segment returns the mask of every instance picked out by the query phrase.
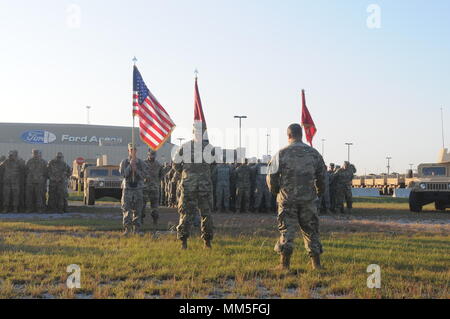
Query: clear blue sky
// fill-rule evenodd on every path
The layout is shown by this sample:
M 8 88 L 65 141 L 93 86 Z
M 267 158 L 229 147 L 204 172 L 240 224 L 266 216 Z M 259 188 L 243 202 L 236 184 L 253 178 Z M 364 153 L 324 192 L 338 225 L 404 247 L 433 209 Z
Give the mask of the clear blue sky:
M 249 118 L 243 122 L 245 127 L 256 128 L 264 132 L 268 128 L 280 129 L 279 141 L 273 136 L 271 151 L 285 144 L 285 127 L 300 120 L 300 90 L 306 89 L 308 106 L 318 129 L 314 144 L 321 152 L 321 138 L 325 139 L 325 160 L 341 163 L 348 156 L 344 142 L 353 142 L 352 159 L 361 173 L 385 171 L 386 156 L 392 156 L 392 170 L 403 172 L 413 163 L 435 161 L 441 144 L 440 107 L 444 106 L 444 122 L 450 126 L 450 0 L 420 1 L 416 0 L 374 1 L 289 0 L 277 1 L 252 0 L 202 1 L 46 1 L 0 0 L 0 93 L 1 122 L 86 123 L 86 105 L 92 105 L 91 124 L 130 126 L 132 58 L 136 55 L 141 72 L 148 86 L 170 113 L 178 128 L 173 137 L 189 137 L 193 115 L 193 70 L 198 67 L 200 90 L 208 126 L 224 131 L 238 126 L 233 114 L 246 114 Z M 381 7 L 381 29 L 367 28 L 367 7 L 373 2 Z M 80 28 L 71 28 L 69 4 L 77 4 L 81 10 Z M 245 141 L 244 146 L 261 145 L 254 155 L 265 154 L 265 133 L 260 133 L 259 141 Z M 222 147 L 222 141 L 212 139 L 212 143 Z M 229 146 L 237 146 L 235 139 Z M 450 139 L 448 128 L 445 136 Z

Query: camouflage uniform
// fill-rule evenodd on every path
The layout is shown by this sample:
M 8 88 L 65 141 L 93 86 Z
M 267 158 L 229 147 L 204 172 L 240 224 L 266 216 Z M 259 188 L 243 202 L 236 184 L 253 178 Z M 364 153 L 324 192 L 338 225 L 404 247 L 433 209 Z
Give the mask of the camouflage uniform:
M 230 175 L 231 171 L 230 167 L 226 164 L 217 164 L 216 171 L 217 180 L 216 185 L 216 210 L 220 210 L 223 206 L 224 211 L 228 211 L 230 207 Z
M 144 197 L 143 193 L 144 185 L 145 163 L 140 159 L 136 158 L 136 171 L 132 174 L 131 157 L 130 157 L 121 161 L 119 168 L 120 173 L 123 178 L 122 185 L 121 184 L 122 192 L 121 205 L 123 216 L 123 226 L 126 233 L 133 232 L 139 232 L 142 220 L 142 213 L 144 205 Z
M 236 208 L 236 173 L 235 175 L 236 168 L 236 164 L 232 164 L 231 166 L 230 164 L 230 208 L 233 210 L 237 209 Z
M 198 153 L 203 153 L 196 148 L 206 149 L 204 147 L 212 147 L 205 141 L 200 145 L 192 140 L 182 145 L 177 154 L 179 158 L 176 165 L 177 171 L 181 173 L 180 190 L 180 196 L 178 206 L 178 211 L 180 216 L 177 228 L 178 238 L 185 243 L 190 235 L 190 230 L 196 215 L 200 211 L 201 219 L 201 238 L 205 241 L 205 245 L 213 239 L 213 220 L 211 215 L 212 209 L 212 185 L 210 164 L 206 163 L 203 157 L 200 160 Z M 183 158 L 187 158 L 187 160 L 179 160 Z
M 71 174 L 71 169 L 65 161 L 63 155 L 59 152 L 56 157 L 49 162 L 47 166 L 47 172 L 49 180 L 49 188 L 48 209 L 51 211 L 57 211 L 62 212 L 66 211 L 67 207 L 67 181 Z
M 144 180 L 145 185 L 144 188 L 144 192 L 143 217 L 145 217 L 145 213 L 146 203 L 150 201 L 151 209 L 151 214 L 154 224 L 157 224 L 157 220 L 159 219 L 159 215 L 158 211 L 160 196 L 160 188 L 162 176 L 162 166 L 154 159 L 147 159 L 143 162 L 145 163 Z
M 166 193 L 166 176 L 168 173 L 170 169 L 170 167 L 167 163 L 163 166 L 161 174 L 160 191 L 160 204 L 164 206 L 168 205 L 167 204 L 166 199 L 167 198 Z
M 344 202 L 346 200 L 347 208 L 350 212 L 352 208 L 352 199 L 351 188 L 353 176 L 356 171 L 355 167 L 351 164 L 347 165 L 337 170 L 334 176 L 334 183 L 336 191 L 335 198 L 335 204 L 337 211 L 341 213 L 345 213 L 344 208 Z
M 272 208 L 272 196 L 269 190 L 266 182 L 267 172 L 267 165 L 259 163 L 256 166 L 255 175 L 256 173 L 255 182 L 255 198 L 254 207 L 256 211 L 259 211 L 264 198 L 265 208 L 269 212 Z
M 267 183 L 271 192 L 277 196 L 278 210 L 278 227 L 281 235 L 275 246 L 275 251 L 290 258 L 294 248 L 294 240 L 296 236 L 298 223 L 300 226 L 305 246 L 310 257 L 314 257 L 319 256 L 322 252 L 322 246 L 319 237 L 319 222 L 316 203 L 317 199 L 317 194 L 322 195 L 325 187 L 324 176 L 326 172 L 325 166 L 321 155 L 313 148 L 299 141 L 295 141 L 279 151 L 270 163 L 267 178 Z
M 40 153 L 36 150 L 33 150 L 33 157 L 27 161 L 26 166 L 26 207 L 28 212 L 35 211 L 40 212 L 44 210 L 44 206 L 43 199 L 45 195 L 42 194 L 47 178 L 47 162 L 40 157 Z
M 13 212 L 18 212 L 20 203 L 20 184 L 24 169 L 23 163 L 19 160 L 17 151 L 11 151 L 8 158 L 4 161 L 2 163 L 0 168 L 2 172 L 3 178 L 3 207 L 4 211 L 9 211 L 11 206 Z M 12 198 L 12 201 L 9 200 Z
M 235 207 L 237 213 L 242 212 L 248 212 L 250 203 L 251 175 L 251 170 L 247 163 L 241 165 L 237 168 L 235 172 L 236 184 L 236 202 Z M 243 204 L 244 201 L 244 206 Z
M 326 171 L 325 178 L 325 189 L 323 195 L 319 198 L 318 207 L 320 214 L 327 214 L 331 207 L 330 196 L 330 173 Z

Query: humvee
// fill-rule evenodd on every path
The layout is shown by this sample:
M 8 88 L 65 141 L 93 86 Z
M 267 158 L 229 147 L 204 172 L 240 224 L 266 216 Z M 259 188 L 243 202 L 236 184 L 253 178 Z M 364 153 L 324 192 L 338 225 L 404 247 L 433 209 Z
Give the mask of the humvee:
M 409 198 L 409 207 L 412 212 L 421 212 L 423 206 L 434 202 L 436 210 L 445 211 L 446 208 L 450 208 L 450 154 L 447 153 L 447 149 L 444 149 L 441 153 L 440 159 L 438 163 L 425 163 L 418 165 L 417 169 L 418 171 L 417 178 L 408 185 L 411 190 Z
M 77 159 L 73 161 L 72 170 L 72 174 L 69 181 L 69 186 L 72 190 L 77 191 L 79 190 L 80 192 L 84 190 L 84 177 L 83 177 L 85 169 L 90 166 L 95 166 L 98 160 L 94 159 L 86 159 L 84 163 L 80 165 L 77 163 Z
M 122 178 L 119 172 L 119 166 L 115 165 L 104 165 L 102 166 L 88 166 L 84 171 L 84 203 L 87 205 L 95 205 L 96 200 L 103 197 L 112 197 L 120 200 L 122 193 L 121 185 L 122 181 Z

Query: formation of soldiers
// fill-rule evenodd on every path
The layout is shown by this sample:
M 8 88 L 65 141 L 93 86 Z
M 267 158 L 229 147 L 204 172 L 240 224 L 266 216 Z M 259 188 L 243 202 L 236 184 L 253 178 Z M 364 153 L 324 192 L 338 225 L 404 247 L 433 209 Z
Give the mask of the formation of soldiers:
M 47 163 L 42 157 L 42 153 L 36 149 L 32 149 L 32 156 L 27 162 L 19 157 L 18 151 L 14 150 L 9 151 L 8 158 L 0 157 L 0 209 L 3 212 L 42 212 L 46 211 L 55 212 L 66 212 L 68 207 L 67 203 L 68 195 L 67 186 L 71 171 L 70 167 L 66 164 L 62 153 L 58 152 L 54 158 Z
M 265 212 L 273 212 L 275 208 L 275 198 L 269 191 L 266 181 L 267 164 L 260 161 L 256 163 L 249 163 L 246 159 L 244 163 L 212 163 L 209 167 L 211 175 L 213 204 L 212 210 L 218 212 L 230 213 Z M 175 208 L 179 206 L 181 174 L 176 168 L 176 164 L 164 164 L 161 174 L 162 178 L 160 187 L 161 191 L 160 205 Z
M 344 203 L 346 203 L 347 213 L 351 213 L 353 201 L 351 189 L 352 187 L 352 180 L 356 171 L 355 166 L 346 160 L 342 167 L 331 162 L 325 178 L 326 187 L 323 195 L 319 199 L 319 210 L 321 214 L 345 214 Z

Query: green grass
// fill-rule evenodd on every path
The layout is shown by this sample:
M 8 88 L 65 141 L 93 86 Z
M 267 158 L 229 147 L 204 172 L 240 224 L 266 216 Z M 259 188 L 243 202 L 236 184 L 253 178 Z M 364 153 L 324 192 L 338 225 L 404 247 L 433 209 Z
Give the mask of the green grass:
M 100 298 L 313 298 L 449 298 L 450 263 L 449 234 L 436 231 L 397 231 L 363 228 L 339 227 L 323 223 L 321 237 L 325 252 L 322 258 L 326 270 L 312 271 L 301 240 L 298 238 L 291 271 L 278 271 L 274 269 L 278 262 L 278 255 L 272 251 L 277 235 L 275 217 L 267 215 L 252 215 L 243 220 L 238 215 L 216 216 L 216 237 L 211 251 L 203 249 L 197 230 L 190 243 L 187 251 L 180 250 L 176 235 L 171 232 L 162 232 L 156 239 L 148 232 L 143 236 L 120 237 L 120 219 L 114 219 L 102 213 L 97 213 L 97 218 L 87 218 L 4 220 L 0 223 L 0 298 L 48 297 L 63 298 L 85 297 Z M 67 278 L 66 267 L 71 264 L 78 264 L 81 268 L 81 289 L 70 290 L 64 285 Z M 381 266 L 382 289 L 369 289 L 366 285 L 368 274 L 366 270 L 369 264 L 377 264 Z M 176 223 L 176 214 L 167 210 L 163 212 L 161 231 L 167 230 L 167 225 Z M 370 212 L 372 203 L 360 203 L 357 212 Z M 106 207 L 97 211 L 107 212 Z

